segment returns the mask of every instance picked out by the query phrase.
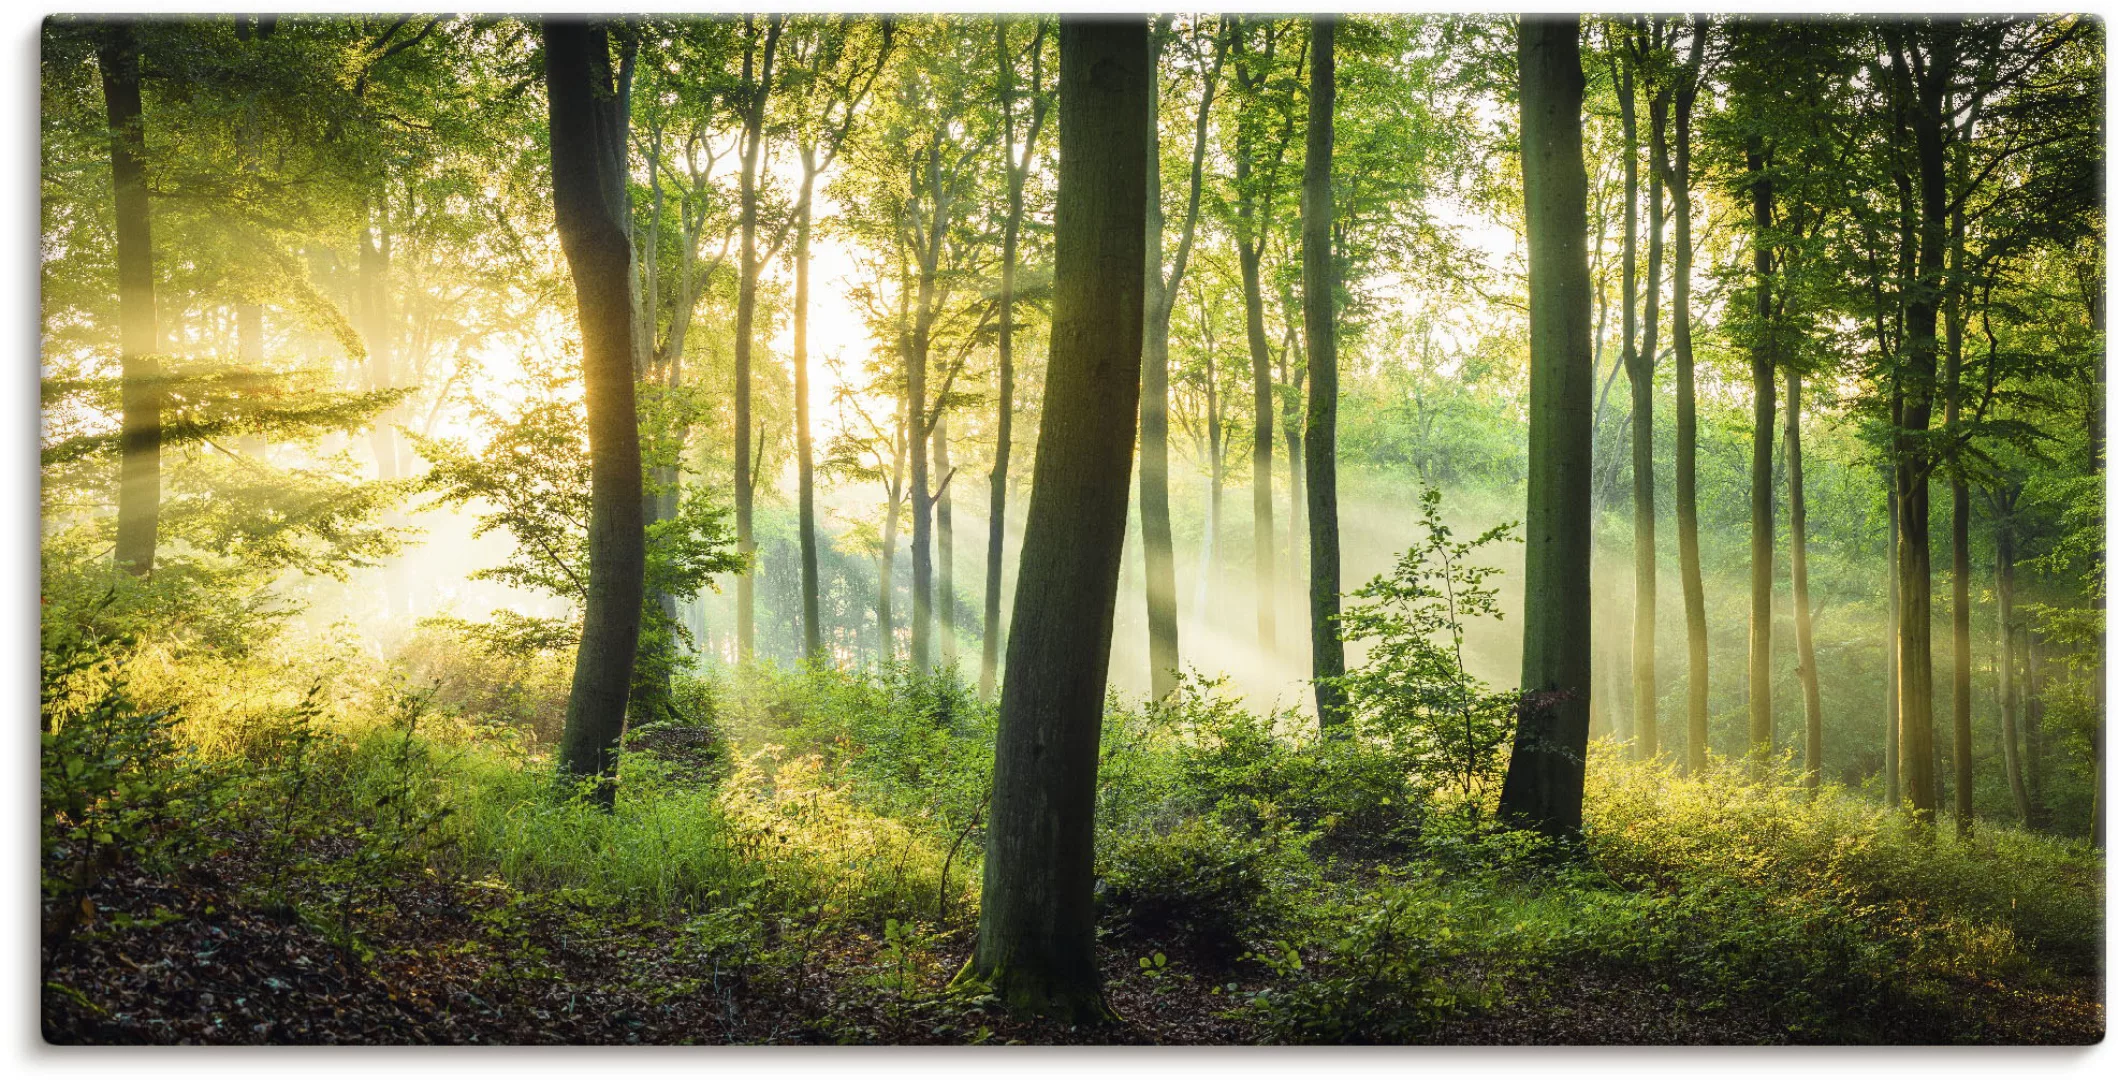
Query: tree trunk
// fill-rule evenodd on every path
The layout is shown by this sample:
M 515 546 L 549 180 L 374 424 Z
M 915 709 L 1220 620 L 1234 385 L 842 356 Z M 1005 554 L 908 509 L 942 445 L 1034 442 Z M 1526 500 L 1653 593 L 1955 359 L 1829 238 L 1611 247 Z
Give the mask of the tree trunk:
M 934 502 L 935 518 L 937 627 L 940 646 L 939 659 L 942 664 L 952 664 L 956 657 L 955 591 L 953 569 L 953 501 L 951 491 L 954 471 L 949 454 L 946 411 L 937 411 L 932 430 L 932 462 L 938 481 Z
M 1144 323 L 1140 416 L 1141 512 L 1147 598 L 1151 693 L 1158 701 L 1176 688 L 1180 658 L 1173 543 L 1169 519 L 1168 390 L 1168 344 L 1171 313 L 1194 242 L 1203 186 L 1203 167 L 1212 105 L 1226 40 L 1215 46 L 1211 69 L 1205 74 L 1188 173 L 1188 193 L 1179 242 L 1166 280 L 1163 275 L 1164 260 L 1158 123 L 1147 130 L 1147 178 Z M 1150 29 L 1150 68 L 1158 73 L 1149 88 L 1150 116 L 1158 118 L 1161 38 L 1167 31 L 1167 19 Z
M 1270 347 L 1265 325 L 1262 279 L 1263 230 L 1270 222 L 1260 223 L 1254 179 L 1255 139 L 1239 121 L 1234 165 L 1236 197 L 1236 242 L 1243 293 L 1246 341 L 1251 363 L 1253 419 L 1252 490 L 1254 581 L 1259 646 L 1267 655 L 1277 652 L 1275 591 L 1277 587 L 1276 545 L 1272 493 L 1273 391 L 1270 364 Z
M 1310 549 L 1310 631 L 1313 675 L 1320 729 L 1334 735 L 1346 717 L 1345 693 L 1337 682 L 1346 670 L 1338 623 L 1341 583 L 1336 480 L 1337 339 L 1335 318 L 1337 278 L 1332 240 L 1335 208 L 1331 171 L 1336 84 L 1334 43 L 1337 17 L 1312 16 L 1308 119 L 1301 216 L 1304 321 L 1310 385 L 1305 441 Z
M 1657 560 L 1653 414 L 1663 230 L 1662 179 L 1651 171 L 1649 186 L 1648 258 L 1641 345 L 1627 366 L 1632 393 L 1632 441 L 1635 603 L 1632 644 L 1632 669 L 1635 751 L 1642 759 L 1651 760 L 1660 754 L 1657 707 L 1658 692 L 1655 648 L 1657 609 Z M 1658 158 L 1663 155 L 1668 91 L 1657 88 L 1650 100 L 1650 151 Z M 1636 171 L 1636 152 L 1627 152 L 1628 185 Z
M 742 91 L 747 95 L 742 134 L 742 165 L 738 189 L 740 242 L 739 273 L 733 344 L 734 388 L 734 497 L 738 553 L 748 560 L 755 560 L 753 512 L 755 474 L 752 463 L 751 428 L 751 373 L 760 260 L 757 249 L 759 162 L 764 136 L 763 125 L 772 83 L 776 49 L 783 22 L 775 15 L 769 21 L 760 59 L 756 57 L 755 39 L 745 51 L 742 68 Z M 755 562 L 736 575 L 736 615 L 737 663 L 749 663 L 755 652 Z M 754 17 L 745 20 L 754 31 Z
M 2045 823 L 2047 814 L 2044 793 L 2043 681 L 2040 667 L 2042 656 L 2035 627 L 2026 621 L 2024 627 L 2024 706 L 2023 710 L 2025 763 L 2025 781 L 2033 818 L 2040 827 Z
M 1772 688 L 1772 606 L 1774 519 L 1772 461 L 1775 405 L 1778 389 L 1774 371 L 1772 310 L 1770 296 L 1773 261 L 1769 236 L 1773 225 L 1773 191 L 1762 153 L 1754 149 L 1747 154 L 1753 210 L 1753 262 L 1756 279 L 1756 326 L 1751 359 L 1753 410 L 1750 498 L 1750 625 L 1747 685 L 1750 753 L 1760 759 L 1770 756 L 1774 742 Z
M 1819 682 L 1815 659 L 1812 615 L 1807 574 L 1805 493 L 1801 442 L 1802 382 L 1800 373 L 1790 367 L 1786 375 L 1788 401 L 1785 440 L 1790 538 L 1790 569 L 1799 674 L 1803 695 L 1805 727 L 1804 754 L 1805 784 L 1812 792 L 1819 786 L 1823 765 L 1822 721 Z
M 633 367 L 634 325 L 627 159 L 626 86 L 613 84 L 608 33 L 602 22 L 549 16 L 543 21 L 556 230 L 571 271 L 578 302 L 591 465 L 588 583 L 583 625 L 559 753 L 562 769 L 576 777 L 598 777 L 597 796 L 606 806 L 615 796 L 613 780 L 642 619 L 645 565 L 643 490 Z
M 1948 196 L 1943 129 L 1947 85 L 1954 76 L 1953 29 L 1937 23 L 1934 46 L 1922 74 L 1916 78 L 1917 102 L 1912 124 L 1919 167 L 1919 213 L 1918 274 L 1907 301 L 1904 337 L 1909 370 L 1902 381 L 1906 399 L 1894 449 L 1901 514 L 1898 573 L 1900 578 L 1899 671 L 1902 738 L 1901 753 L 1907 795 L 1919 820 L 1931 822 L 1938 808 L 1931 651 L 1932 586 L 1929 501 L 1930 464 L 1924 443 L 1931 417 L 1939 347 L 1937 324 L 1944 279 Z M 1899 71 L 1910 71 L 1897 55 Z
M 795 410 L 803 649 L 804 657 L 814 663 L 824 662 L 819 596 L 818 545 L 815 520 L 813 442 L 810 412 L 807 332 L 808 326 L 812 191 L 817 170 L 812 149 L 803 148 L 803 181 L 795 209 L 793 329 L 794 406 Z
M 1008 482 L 1011 453 L 1014 377 L 1013 354 L 1015 281 L 1027 169 L 1045 113 L 1041 100 L 1033 103 L 1030 123 L 1018 161 L 1015 141 L 1013 63 L 1007 44 L 1007 20 L 994 20 L 1001 78 L 1000 93 L 1005 129 L 1004 149 L 1008 176 L 1008 205 L 1003 231 L 997 343 L 997 392 L 994 461 L 990 484 L 984 613 L 981 644 L 980 697 L 989 700 L 995 691 L 1002 639 L 1001 618 Z M 1044 23 L 1040 20 L 1031 44 L 1033 94 L 1040 91 Z
M 1963 294 L 1957 278 L 1963 271 L 1963 216 L 1960 210 L 1951 215 L 1951 272 L 1946 287 L 1946 320 L 1945 431 L 1949 440 L 1952 556 L 1952 726 L 1955 773 L 1954 808 L 1959 836 L 1973 832 L 1973 766 L 1971 715 L 1970 544 L 1970 494 L 1958 461 L 1958 440 L 1961 422 Z
M 1886 623 L 1886 686 L 1884 758 L 1885 806 L 1894 809 L 1902 802 L 1901 773 L 1901 716 L 1898 673 L 1898 624 L 1901 617 L 1900 579 L 1897 570 L 1900 521 L 1895 469 L 1887 464 L 1884 470 L 1888 524 L 1888 546 L 1885 559 L 1888 578 L 1888 597 Z
M 2017 622 L 2015 607 L 2015 529 L 2013 515 L 2016 491 L 2010 488 L 1996 498 L 1995 540 L 1996 546 L 1995 582 L 1999 608 L 2002 741 L 2004 763 L 2011 795 L 2022 827 L 2029 830 L 2034 824 L 2023 768 L 2018 720 L 2020 699 L 2016 673 L 2019 662 L 2016 650 Z
M 1591 645 L 1589 497 L 1594 381 L 1590 340 L 1590 286 L 1586 251 L 1587 183 L 1582 157 L 1581 107 L 1584 82 L 1579 53 L 1579 16 L 1525 16 L 1520 20 L 1517 49 L 1520 78 L 1522 167 L 1527 228 L 1530 367 L 1522 697 L 1513 751 L 1500 798 L 1501 815 L 1551 834 L 1572 834 L 1580 828 L 1586 747 Z
M 155 299 L 149 194 L 146 179 L 139 48 L 136 21 L 124 17 L 106 21 L 98 55 L 109 133 L 115 217 L 115 258 L 118 273 L 121 370 L 121 442 L 114 565 L 144 579 L 152 574 L 156 552 L 159 512 L 162 390 Z
M 964 980 L 982 984 L 1011 1009 L 1051 1015 L 1066 1023 L 1094 1023 L 1112 1019 L 1095 965 L 1094 862 L 1096 771 L 1119 566 L 1122 554 L 1141 360 L 1152 67 L 1144 19 L 1061 19 L 1060 120 L 1051 339 L 1045 395 L 1000 708 L 978 940 Z
M 882 536 L 882 546 L 878 568 L 879 592 L 877 615 L 879 637 L 878 658 L 886 664 L 896 660 L 893 610 L 894 592 L 894 560 L 899 532 L 899 517 L 904 495 L 907 435 L 906 410 L 900 409 L 897 415 L 898 430 L 894 433 L 891 472 Z
M 1696 96 L 1702 52 L 1710 23 L 1695 16 L 1690 53 L 1675 94 L 1675 163 L 1668 176 L 1675 218 L 1672 327 L 1676 369 L 1676 513 L 1687 642 L 1687 771 L 1696 774 L 1706 767 L 1708 747 L 1709 655 L 1698 525 L 1696 470 L 1697 458 L 1697 415 L 1690 298 L 1692 262 L 1690 161 L 1692 110 Z

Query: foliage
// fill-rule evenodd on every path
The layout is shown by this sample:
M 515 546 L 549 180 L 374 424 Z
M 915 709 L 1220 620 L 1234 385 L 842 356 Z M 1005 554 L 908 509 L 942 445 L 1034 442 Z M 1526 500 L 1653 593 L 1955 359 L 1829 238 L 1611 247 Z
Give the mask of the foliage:
M 1457 798 L 1470 802 L 1494 781 L 1500 768 L 1502 749 L 1512 737 L 1516 694 L 1492 692 L 1464 669 L 1464 623 L 1475 617 L 1502 617 L 1497 588 L 1487 583 L 1498 571 L 1468 562 L 1482 549 L 1513 537 L 1513 524 L 1498 525 L 1468 541 L 1455 541 L 1440 516 L 1441 492 L 1429 486 L 1420 494 L 1420 542 L 1400 555 L 1393 571 L 1351 594 L 1367 603 L 1352 604 L 1340 616 L 1341 631 L 1348 642 L 1373 642 L 1362 665 L 1340 680 L 1351 705 L 1355 732 L 1390 746 L 1429 793 L 1452 788 Z

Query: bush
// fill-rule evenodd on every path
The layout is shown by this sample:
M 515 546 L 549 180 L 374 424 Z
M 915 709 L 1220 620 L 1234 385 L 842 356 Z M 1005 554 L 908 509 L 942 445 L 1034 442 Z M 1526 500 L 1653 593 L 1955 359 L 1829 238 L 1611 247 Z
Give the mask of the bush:
M 1160 942 L 1183 941 L 1215 957 L 1230 958 L 1276 922 L 1280 913 L 1276 879 L 1291 872 L 1285 852 L 1271 841 L 1235 830 L 1211 818 L 1192 818 L 1164 831 L 1107 833 L 1097 845 L 1100 920 L 1121 936 Z

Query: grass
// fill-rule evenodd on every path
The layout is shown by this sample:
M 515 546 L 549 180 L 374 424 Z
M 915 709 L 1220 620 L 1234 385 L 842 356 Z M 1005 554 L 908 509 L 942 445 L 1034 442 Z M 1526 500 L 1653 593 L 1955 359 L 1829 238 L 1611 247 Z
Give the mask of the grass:
M 1582 978 L 1616 979 L 1752 1026 L 1700 1029 L 1706 1037 L 1821 1041 L 2000 1036 L 1964 1018 L 1964 987 L 2048 988 L 2095 997 L 2102 971 L 2103 857 L 2085 845 L 1984 822 L 1972 838 L 1920 825 L 1834 786 L 1811 795 L 1785 769 L 1760 778 L 1728 766 L 1693 777 L 1600 743 L 1591 754 L 1584 834 L 1568 846 L 1494 828 L 1480 804 L 1422 800 L 1381 748 L 1323 744 L 1195 688 L 1175 704 L 1109 713 L 1099 812 L 1099 871 L 1108 947 L 1151 959 L 1137 978 L 1210 984 L 1216 1004 L 1268 1041 L 1411 1041 L 1454 1036 Z M 362 882 L 432 878 L 496 883 L 523 896 L 572 897 L 590 909 L 684 927 L 761 972 L 796 970 L 805 985 L 821 938 L 866 942 L 880 959 L 845 979 L 862 994 L 886 983 L 897 1001 L 940 1000 L 938 940 L 964 941 L 974 921 L 994 714 L 953 677 L 767 668 L 681 687 L 703 725 L 635 733 L 614 812 L 601 811 L 561 789 L 535 739 L 490 703 L 544 716 L 550 704 L 407 689 L 390 667 L 327 639 L 273 658 L 221 659 L 139 650 L 121 667 L 132 701 L 177 709 L 173 728 L 188 757 L 222 776 L 216 820 L 284 836 L 278 890 L 331 889 L 340 922 L 351 927 L 382 893 Z

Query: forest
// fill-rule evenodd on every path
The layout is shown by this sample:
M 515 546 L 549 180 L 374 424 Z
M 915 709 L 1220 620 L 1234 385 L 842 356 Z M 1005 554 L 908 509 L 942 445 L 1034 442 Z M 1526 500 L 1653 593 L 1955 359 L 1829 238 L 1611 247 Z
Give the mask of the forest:
M 2093 15 L 759 15 L 52 15 L 39 32 L 40 1030 L 47 1044 L 2093 1044 L 2105 1037 L 2105 24 Z

